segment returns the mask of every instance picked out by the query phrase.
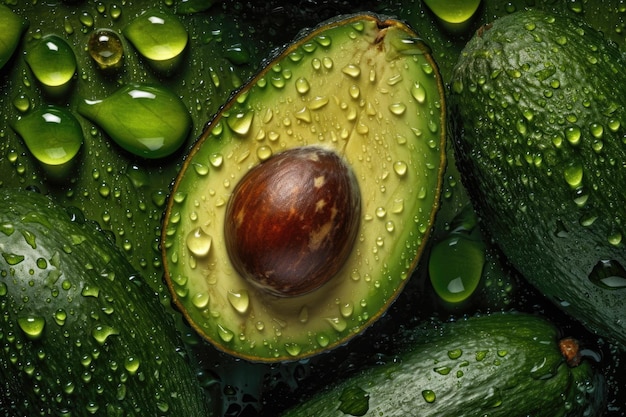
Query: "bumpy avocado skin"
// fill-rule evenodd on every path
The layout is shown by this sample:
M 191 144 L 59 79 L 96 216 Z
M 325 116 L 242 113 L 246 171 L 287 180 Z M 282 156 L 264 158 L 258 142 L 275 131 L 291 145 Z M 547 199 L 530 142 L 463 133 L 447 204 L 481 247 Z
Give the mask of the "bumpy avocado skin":
M 13 416 L 88 415 L 129 416 L 206 416 L 217 415 L 200 385 L 170 316 L 159 302 L 155 293 L 139 276 L 106 234 L 75 210 L 65 210 L 41 193 L 4 188 L 0 193 L 0 308 L 2 319 L 0 323 L 0 414 Z
M 343 16 L 309 31 L 276 55 L 257 76 L 237 92 L 209 124 L 188 157 L 174 185 L 165 218 L 162 242 L 166 278 L 177 303 L 195 329 L 220 349 L 245 358 L 262 361 L 290 360 L 309 356 L 341 344 L 377 319 L 388 307 L 409 278 L 426 243 L 438 208 L 445 154 L 445 135 L 443 87 L 436 65 L 423 41 L 403 23 L 370 15 Z M 361 191 L 362 213 L 356 244 L 342 269 L 320 289 L 302 296 L 280 298 L 257 290 L 236 273 L 226 252 L 223 229 L 225 208 L 235 186 L 249 169 L 283 150 L 306 146 L 320 146 L 338 153 L 353 170 Z
M 457 161 L 465 184 L 482 219 L 484 226 L 516 268 L 532 283 L 556 304 L 600 334 L 626 344 L 626 306 L 623 301 L 624 266 L 626 262 L 624 247 L 624 188 L 626 176 L 622 161 L 626 158 L 623 139 L 626 116 L 623 105 L 626 90 L 621 69 L 625 65 L 620 51 L 599 32 L 581 21 L 537 11 L 515 13 L 481 29 L 465 48 L 453 73 L 449 102 L 454 128 Z M 608 275 L 614 275 L 613 287 L 601 286 L 598 268 L 607 262 L 615 267 Z

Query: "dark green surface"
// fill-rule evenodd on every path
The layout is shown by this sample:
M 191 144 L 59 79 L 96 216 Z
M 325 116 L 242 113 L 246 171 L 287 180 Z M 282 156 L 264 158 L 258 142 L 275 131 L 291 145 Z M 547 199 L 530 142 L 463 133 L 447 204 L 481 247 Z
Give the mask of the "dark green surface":
M 354 415 L 397 417 L 414 416 L 478 416 L 482 415 L 510 417 L 535 416 L 555 417 L 596 415 L 603 406 L 606 386 L 599 374 L 595 374 L 590 365 L 584 362 L 577 367 L 571 368 L 566 364 L 559 349 L 557 331 L 551 324 L 536 316 L 503 313 L 446 323 L 426 330 L 405 335 L 409 348 L 392 361 L 374 366 L 340 382 L 331 384 L 320 394 L 285 413 L 285 417 L 341 416 Z
M 96 225 L 84 219 L 79 211 L 68 212 L 40 193 L 3 189 L 0 193 L 0 310 L 2 317 L 0 328 L 0 381 L 0 414 L 14 416 L 60 416 L 81 415 L 146 416 L 215 415 L 210 407 L 215 407 L 204 394 L 171 318 L 154 293 L 139 277 L 123 255 Z
M 487 230 L 514 266 L 544 294 L 570 314 L 604 337 L 626 344 L 626 306 L 623 301 L 626 284 L 626 274 L 618 270 L 614 272 L 613 287 L 602 285 L 594 269 L 603 262 L 626 265 L 624 236 L 626 171 L 622 162 L 626 157 L 623 139 L 626 116 L 622 102 L 626 94 L 622 72 L 625 63 L 618 48 L 606 42 L 601 34 L 582 22 L 540 12 L 525 12 L 499 20 L 468 43 L 454 72 L 449 103 L 455 128 L 457 156 L 464 181 Z

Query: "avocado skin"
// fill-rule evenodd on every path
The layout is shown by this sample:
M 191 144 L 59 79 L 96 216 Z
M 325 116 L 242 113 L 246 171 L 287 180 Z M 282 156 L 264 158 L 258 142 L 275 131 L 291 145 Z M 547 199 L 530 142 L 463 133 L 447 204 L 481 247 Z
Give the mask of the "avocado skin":
M 3 188 L 0 192 L 0 280 L 0 310 L 2 314 L 0 325 L 0 414 L 14 416 L 85 415 L 130 416 L 193 415 L 198 416 L 214 416 L 209 402 L 201 388 L 170 316 L 165 310 L 148 284 L 144 283 L 114 244 L 94 223 L 85 220 L 77 210 L 66 211 L 41 193 Z M 45 323 L 41 335 L 28 336 L 24 329 L 24 320 L 43 319 Z
M 574 367 L 567 366 L 559 349 L 558 329 L 550 322 L 539 316 L 514 313 L 495 313 L 451 322 L 429 324 L 407 331 L 401 335 L 404 340 L 393 359 L 361 370 L 346 378 L 334 381 L 325 389 L 280 416 L 285 417 L 343 417 L 347 415 L 392 417 L 467 416 L 513 417 L 522 416 L 546 417 L 585 416 L 597 415 L 602 408 L 606 395 L 606 386 L 600 374 L 586 360 Z
M 453 72 L 448 100 L 457 165 L 474 206 L 482 219 L 482 225 L 510 261 L 528 280 L 562 309 L 602 336 L 626 345 L 626 307 L 623 289 L 608 289 L 600 287 L 589 278 L 594 267 L 602 260 L 610 260 L 626 266 L 624 242 L 608 241 L 620 235 L 624 236 L 626 171 L 623 165 L 626 155 L 623 139 L 624 134 L 626 85 L 621 69 L 625 64 L 619 49 L 605 39 L 601 33 L 579 20 L 539 11 L 522 11 L 499 19 L 479 30 L 464 49 Z M 579 129 L 579 142 L 571 143 L 567 138 Z M 579 185 L 570 175 L 581 170 L 583 174 Z M 573 186 L 565 180 L 568 175 Z

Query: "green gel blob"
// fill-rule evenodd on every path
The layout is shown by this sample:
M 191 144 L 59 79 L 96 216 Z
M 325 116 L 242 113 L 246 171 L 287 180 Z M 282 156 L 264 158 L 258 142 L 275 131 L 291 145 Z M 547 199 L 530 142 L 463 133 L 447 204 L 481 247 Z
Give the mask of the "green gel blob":
M 76 117 L 66 109 L 54 106 L 49 106 L 37 109 L 18 119 L 13 125 L 16 132 L 21 136 L 32 155 L 42 164 L 49 166 L 58 166 L 66 164 L 74 159 L 82 146 L 84 138 L 82 128 Z
M 19 44 L 22 35 L 27 26 L 26 21 L 17 15 L 10 9 L 6 6 L 0 4 L 0 32 L 0 69 L 8 62 Z
M 58 36 L 54 35 L 47 35 L 38 40 L 27 50 L 25 59 L 32 71 L 38 81 L 45 86 L 52 87 L 61 87 L 66 85 L 73 77 L 77 68 L 76 58 L 73 51 L 68 43 Z
M 191 117 L 186 107 L 179 97 L 163 87 L 152 85 L 131 84 L 122 88 L 103 100 L 84 100 L 79 103 L 78 110 L 80 114 L 91 120 L 103 129 L 110 138 L 127 151 L 142 157 L 152 159 L 165 157 L 176 151 L 187 138 L 191 125 Z

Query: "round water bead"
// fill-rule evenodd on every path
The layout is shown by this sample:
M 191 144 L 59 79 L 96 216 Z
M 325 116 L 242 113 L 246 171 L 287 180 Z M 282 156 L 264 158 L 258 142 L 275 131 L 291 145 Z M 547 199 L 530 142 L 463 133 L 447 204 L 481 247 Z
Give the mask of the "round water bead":
M 68 84 L 73 78 L 77 68 L 76 58 L 72 49 L 68 43 L 60 37 L 56 35 L 47 35 L 36 41 L 33 45 L 29 47 L 26 53 L 25 59 L 37 80 L 43 85 L 49 87 L 62 87 Z
M 101 69 L 119 68 L 122 64 L 124 55 L 124 48 L 120 37 L 115 31 L 108 29 L 100 29 L 95 31 L 90 35 L 88 43 L 88 50 L 90 55 L 96 63 Z

